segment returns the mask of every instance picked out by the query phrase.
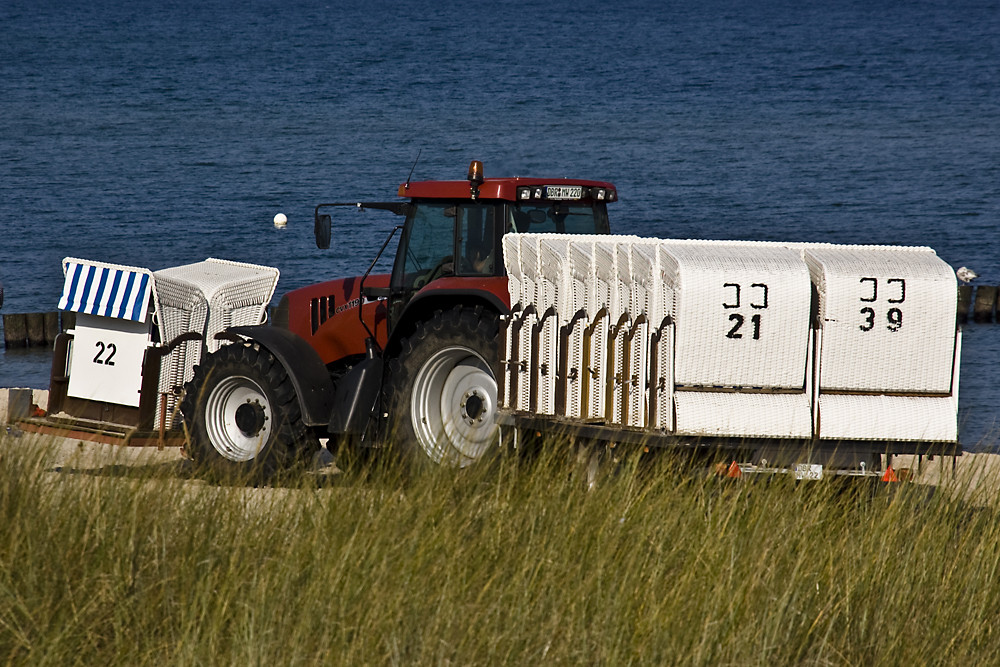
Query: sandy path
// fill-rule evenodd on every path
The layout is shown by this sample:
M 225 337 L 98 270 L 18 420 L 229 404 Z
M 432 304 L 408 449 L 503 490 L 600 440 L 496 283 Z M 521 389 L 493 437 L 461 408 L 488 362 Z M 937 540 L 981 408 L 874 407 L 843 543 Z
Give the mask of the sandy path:
M 180 448 L 126 447 L 28 433 L 18 434 L 16 427 L 6 427 L 8 389 L 0 390 L 0 437 L 0 443 L 8 447 L 23 447 L 35 450 L 49 447 L 53 472 L 86 470 L 96 472 L 104 468 L 110 470 L 115 466 L 125 466 L 130 468 L 169 471 L 174 467 L 179 477 L 190 477 L 190 462 L 183 457 Z M 945 492 L 957 494 L 975 505 L 1000 507 L 1000 454 L 986 453 L 966 453 L 959 457 L 939 457 L 921 459 L 915 456 L 895 456 L 892 464 L 896 470 L 910 469 L 914 483 L 936 487 Z M 34 403 L 45 406 L 47 391 L 34 389 Z M 330 463 L 328 456 L 315 462 L 318 469 Z M 198 479 L 190 479 L 191 483 L 199 483 Z M 4 436 L 3 431 L 9 428 L 10 432 Z

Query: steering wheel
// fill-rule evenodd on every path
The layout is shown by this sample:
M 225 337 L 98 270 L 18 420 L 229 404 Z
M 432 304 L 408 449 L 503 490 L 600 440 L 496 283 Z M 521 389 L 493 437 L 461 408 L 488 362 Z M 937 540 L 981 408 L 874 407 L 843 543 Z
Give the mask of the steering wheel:
M 429 283 L 445 275 L 454 271 L 453 260 L 453 256 L 449 255 L 441 260 L 433 269 L 415 279 L 413 285 L 414 289 L 420 289 Z

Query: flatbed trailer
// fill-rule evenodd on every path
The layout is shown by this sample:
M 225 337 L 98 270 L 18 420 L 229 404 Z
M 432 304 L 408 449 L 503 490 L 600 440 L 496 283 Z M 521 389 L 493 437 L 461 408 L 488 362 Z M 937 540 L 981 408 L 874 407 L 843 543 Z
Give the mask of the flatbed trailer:
M 504 237 L 504 250 L 511 290 L 511 314 L 503 320 L 499 423 L 514 433 L 551 433 L 604 443 L 710 451 L 745 472 L 794 472 L 797 476 L 882 474 L 896 455 L 961 456 L 956 425 L 961 339 L 957 324 L 954 273 L 930 248 L 654 239 L 624 236 L 580 237 L 526 234 Z

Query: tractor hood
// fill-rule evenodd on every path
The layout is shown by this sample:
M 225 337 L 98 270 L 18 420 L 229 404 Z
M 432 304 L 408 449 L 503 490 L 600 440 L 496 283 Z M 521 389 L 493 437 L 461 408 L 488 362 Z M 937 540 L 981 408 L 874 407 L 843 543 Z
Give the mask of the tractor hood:
M 386 307 L 384 301 L 364 299 L 361 295 L 361 276 L 328 281 L 304 287 L 288 292 L 281 298 L 274 316 L 274 325 L 286 327 L 307 341 L 318 352 L 326 364 L 352 355 L 364 355 L 367 333 L 358 315 L 361 308 L 365 322 L 375 333 L 380 345 L 385 343 L 387 336 Z M 389 286 L 389 274 L 368 275 L 364 282 L 367 288 L 384 288 Z

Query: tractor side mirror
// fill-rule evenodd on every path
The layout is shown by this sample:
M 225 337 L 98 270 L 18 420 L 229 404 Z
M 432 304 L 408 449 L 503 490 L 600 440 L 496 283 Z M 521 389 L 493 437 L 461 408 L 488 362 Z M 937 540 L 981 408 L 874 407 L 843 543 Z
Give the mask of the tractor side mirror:
M 314 231 L 316 244 L 319 249 L 329 249 L 331 242 L 331 235 L 332 219 L 330 214 L 321 214 L 316 213 L 314 225 Z

